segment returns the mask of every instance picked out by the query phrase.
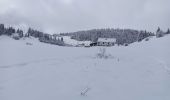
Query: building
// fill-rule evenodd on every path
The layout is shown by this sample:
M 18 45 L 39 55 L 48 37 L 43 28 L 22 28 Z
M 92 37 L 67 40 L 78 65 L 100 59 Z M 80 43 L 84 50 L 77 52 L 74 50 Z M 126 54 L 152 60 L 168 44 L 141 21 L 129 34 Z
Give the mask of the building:
M 114 38 L 98 38 L 98 41 L 96 42 L 91 43 L 90 46 L 114 46 L 116 42 L 116 39 Z

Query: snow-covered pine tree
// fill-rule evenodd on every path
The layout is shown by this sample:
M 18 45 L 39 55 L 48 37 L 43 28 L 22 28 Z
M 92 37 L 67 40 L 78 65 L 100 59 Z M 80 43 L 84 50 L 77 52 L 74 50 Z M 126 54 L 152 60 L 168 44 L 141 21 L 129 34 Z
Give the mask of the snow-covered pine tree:
M 169 27 L 166 33 L 166 34 L 170 34 L 170 30 Z
M 159 37 L 163 37 L 165 34 L 160 28 L 159 26 L 156 32 L 156 37 L 159 38 Z
M 4 34 L 4 28 L 5 30 L 4 24 L 0 24 L 0 35 Z

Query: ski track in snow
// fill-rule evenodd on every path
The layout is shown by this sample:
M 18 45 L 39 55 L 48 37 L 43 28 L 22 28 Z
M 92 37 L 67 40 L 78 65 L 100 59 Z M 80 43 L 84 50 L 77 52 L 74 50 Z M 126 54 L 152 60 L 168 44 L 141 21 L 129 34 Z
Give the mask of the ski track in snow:
M 42 63 L 52 61 L 60 61 L 61 64 L 62 62 L 61 61 L 63 60 L 56 58 L 50 58 L 52 59 L 47 59 L 37 60 L 26 62 L 15 64 L 10 65 L 6 65 L 0 66 L 0 68 L 9 68 L 18 67 L 22 67 L 32 64 Z
M 160 59 L 155 59 L 160 66 L 170 75 L 170 67 L 168 67 L 167 63 L 164 61 Z

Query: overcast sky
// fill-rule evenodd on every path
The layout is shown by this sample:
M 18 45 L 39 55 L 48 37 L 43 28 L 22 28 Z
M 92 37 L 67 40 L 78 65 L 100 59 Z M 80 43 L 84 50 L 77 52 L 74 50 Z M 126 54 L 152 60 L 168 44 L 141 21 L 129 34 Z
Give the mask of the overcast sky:
M 98 28 L 129 28 L 142 30 L 140 29 L 146 29 L 153 32 L 157 29 L 158 25 L 159 26 L 166 31 L 169 26 L 170 29 L 170 0 L 0 0 L 0 23 L 4 23 L 4 24 L 22 27 L 24 28 L 29 26 L 36 29 L 46 32 L 54 33 L 67 32 L 71 32 L 81 30 L 91 29 Z

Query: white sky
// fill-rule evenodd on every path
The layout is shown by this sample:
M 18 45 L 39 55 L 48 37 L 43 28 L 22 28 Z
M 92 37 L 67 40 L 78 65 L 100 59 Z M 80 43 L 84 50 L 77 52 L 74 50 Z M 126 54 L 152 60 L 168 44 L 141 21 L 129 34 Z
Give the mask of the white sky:
M 154 32 L 159 25 L 165 32 L 170 26 L 170 0 L 0 0 L 0 23 L 3 23 L 9 25 L 26 27 L 29 26 L 36 29 L 46 32 L 54 33 L 65 32 L 71 32 L 75 31 L 82 30 L 97 28 L 125 28 L 140 29 L 138 30 L 145 29 Z

